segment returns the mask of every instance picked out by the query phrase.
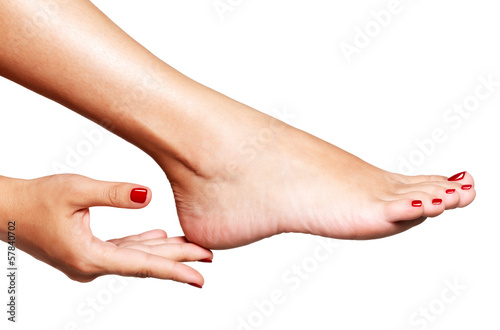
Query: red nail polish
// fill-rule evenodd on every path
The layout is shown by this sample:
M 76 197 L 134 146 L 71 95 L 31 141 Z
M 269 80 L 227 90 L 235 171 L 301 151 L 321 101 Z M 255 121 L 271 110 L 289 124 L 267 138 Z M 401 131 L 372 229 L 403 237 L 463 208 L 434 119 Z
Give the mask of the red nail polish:
M 203 287 L 201 285 L 194 283 L 187 283 L 190 285 L 194 287 L 202 289 L 201 288 Z
M 442 199 L 433 199 L 432 204 L 435 205 L 441 205 L 442 201 Z
M 462 180 L 465 176 L 466 172 L 462 172 L 460 173 L 459 173 L 449 178 L 448 177 L 448 181 L 458 181 Z
M 414 200 L 413 202 L 412 200 L 412 206 L 415 207 L 421 207 L 422 205 L 422 201 L 418 200 Z
M 472 185 L 464 185 L 460 188 L 463 190 L 470 190 L 472 187 Z
M 212 263 L 212 260 L 207 258 L 208 259 L 203 259 L 199 260 L 199 262 L 210 263 Z
M 130 198 L 133 202 L 138 203 L 143 203 L 146 201 L 148 192 L 147 189 L 141 188 L 136 188 L 132 190 L 130 194 Z
M 455 193 L 456 190 L 454 189 L 450 189 L 446 190 L 447 195 L 448 194 L 452 194 Z

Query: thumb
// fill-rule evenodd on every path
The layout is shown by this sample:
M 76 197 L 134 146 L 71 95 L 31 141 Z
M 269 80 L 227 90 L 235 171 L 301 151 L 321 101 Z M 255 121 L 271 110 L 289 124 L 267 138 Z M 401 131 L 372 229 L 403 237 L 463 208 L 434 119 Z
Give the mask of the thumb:
M 142 208 L 148 205 L 151 200 L 152 194 L 149 188 L 134 184 L 127 183 L 109 182 L 94 180 L 86 177 L 85 180 L 77 187 L 73 187 L 80 191 L 73 203 L 80 207 L 87 208 L 95 206 L 105 206 L 134 209 Z

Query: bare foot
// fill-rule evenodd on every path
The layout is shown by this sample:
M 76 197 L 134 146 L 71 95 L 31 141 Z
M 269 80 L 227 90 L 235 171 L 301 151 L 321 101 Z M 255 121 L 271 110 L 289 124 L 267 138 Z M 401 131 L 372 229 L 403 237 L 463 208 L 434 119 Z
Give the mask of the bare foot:
M 384 171 L 326 142 L 266 115 L 246 107 L 230 113 L 217 125 L 208 124 L 218 129 L 201 128 L 192 134 L 200 140 L 197 150 L 181 165 L 166 161 L 162 165 L 171 181 L 180 222 L 187 239 L 206 248 L 221 249 L 237 247 L 283 232 L 300 232 L 342 239 L 370 239 L 394 235 L 421 223 L 428 217 L 434 217 L 449 209 L 466 206 L 474 200 L 475 194 L 473 177 L 467 173 L 462 173 L 449 181 L 447 177 L 434 175 L 409 177 Z
M 229 248 L 243 245 L 283 232 L 302 232 L 337 238 L 363 239 L 387 236 L 403 231 L 450 208 L 467 206 L 475 197 L 472 177 L 467 174 L 459 181 L 451 182 L 441 176 L 407 177 L 386 172 L 370 165 L 348 153 L 310 135 L 288 126 L 191 80 L 160 60 L 127 35 L 89 1 L 59 1 L 57 18 L 30 28 L 29 38 L 18 38 L 17 31 L 25 30 L 25 22 L 36 16 L 40 10 L 36 2 L 19 6 L 16 1 L 3 1 L 0 30 L 2 46 L 0 53 L 0 74 L 58 102 L 99 123 L 150 154 L 162 167 L 171 181 L 181 224 L 189 240 L 208 248 Z

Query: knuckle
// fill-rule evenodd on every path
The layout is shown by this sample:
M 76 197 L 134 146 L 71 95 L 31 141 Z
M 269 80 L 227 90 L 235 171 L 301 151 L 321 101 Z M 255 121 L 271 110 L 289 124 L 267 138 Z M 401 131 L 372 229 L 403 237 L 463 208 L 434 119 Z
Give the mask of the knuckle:
M 82 189 L 84 181 L 84 177 L 79 175 L 71 174 L 62 174 L 58 175 L 53 178 L 55 185 L 56 190 L 55 195 L 59 196 L 67 202 L 77 201 L 81 200 L 84 196 L 84 190 Z
M 115 186 L 110 187 L 110 189 L 108 189 L 107 196 L 111 205 L 118 205 L 120 204 L 119 191 L 119 187 L 115 185 Z
M 144 261 L 143 266 L 139 268 L 136 272 L 135 276 L 137 277 L 144 278 L 152 277 L 151 260 L 150 261 L 151 257 L 149 254 L 146 254 Z
M 54 177 L 59 186 L 75 190 L 79 187 L 80 187 L 83 179 L 83 177 L 79 175 L 73 174 L 61 174 Z
M 179 263 L 175 262 L 173 263 L 172 263 L 168 270 L 166 272 L 166 277 L 174 280 L 179 281 L 179 277 L 177 274 L 179 270 L 178 271 L 178 267 Z
M 145 269 L 141 269 L 136 272 L 135 277 L 142 278 L 147 278 L 151 277 L 150 274 L 149 270 Z

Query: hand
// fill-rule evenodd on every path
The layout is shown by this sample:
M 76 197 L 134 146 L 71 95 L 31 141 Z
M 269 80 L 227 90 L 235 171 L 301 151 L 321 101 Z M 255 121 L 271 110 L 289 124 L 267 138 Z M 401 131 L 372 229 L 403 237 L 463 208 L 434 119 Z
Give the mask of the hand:
M 167 234 L 161 230 L 154 230 L 140 234 L 104 242 L 93 235 L 90 226 L 90 215 L 89 208 L 93 206 L 108 206 L 121 208 L 138 209 L 147 206 L 151 199 L 151 190 L 141 186 L 125 183 L 103 182 L 77 175 L 63 174 L 31 180 L 22 180 L 0 177 L 0 186 L 3 192 L 0 198 L 0 238 L 7 242 L 7 222 L 15 221 L 16 246 L 40 260 L 60 270 L 73 280 L 87 283 L 100 276 L 110 274 L 139 277 L 153 277 L 161 279 L 169 279 L 201 287 L 204 282 L 203 277 L 195 270 L 180 261 L 210 261 L 213 257 L 212 252 L 189 242 L 183 237 L 167 238 Z

